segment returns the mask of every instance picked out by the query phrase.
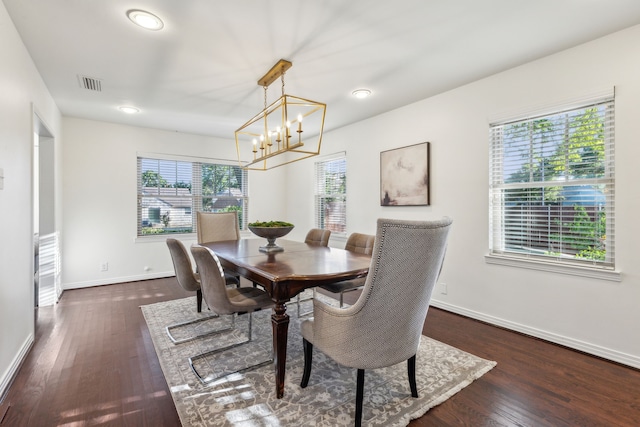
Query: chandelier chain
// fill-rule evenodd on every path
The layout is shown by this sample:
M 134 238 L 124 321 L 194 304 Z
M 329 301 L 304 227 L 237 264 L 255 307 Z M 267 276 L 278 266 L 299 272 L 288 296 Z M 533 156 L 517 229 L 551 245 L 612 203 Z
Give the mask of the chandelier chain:
M 285 72 L 286 72 L 284 67 L 282 67 L 281 79 L 282 87 L 282 96 L 286 95 L 285 94 Z
M 266 111 L 267 105 L 267 92 L 268 86 L 266 85 L 263 86 L 264 92 L 264 108 Z

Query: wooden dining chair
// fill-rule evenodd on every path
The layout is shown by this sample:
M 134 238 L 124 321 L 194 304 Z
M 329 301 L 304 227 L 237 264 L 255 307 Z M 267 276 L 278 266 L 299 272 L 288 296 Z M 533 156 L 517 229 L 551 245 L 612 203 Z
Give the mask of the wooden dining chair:
M 416 356 L 433 289 L 439 275 L 445 254 L 448 235 L 452 222 L 449 218 L 434 221 L 414 221 L 379 219 L 370 269 L 362 293 L 354 305 L 347 308 L 333 307 L 314 298 L 314 317 L 301 322 L 301 332 L 303 337 L 304 367 L 301 388 L 308 386 L 311 373 L 313 346 L 317 347 L 325 354 L 341 365 L 357 369 L 355 416 L 355 425 L 360 427 L 362 418 L 365 370 L 385 367 L 407 361 L 410 394 L 416 398 L 418 394 L 415 374 Z

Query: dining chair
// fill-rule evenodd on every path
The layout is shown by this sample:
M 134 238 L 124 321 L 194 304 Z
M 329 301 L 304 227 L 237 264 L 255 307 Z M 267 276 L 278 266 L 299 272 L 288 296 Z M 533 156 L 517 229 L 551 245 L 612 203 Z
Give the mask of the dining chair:
M 312 228 L 307 234 L 304 242 L 308 244 L 327 247 L 330 238 L 331 232 L 330 230 L 320 229 L 316 228 Z M 302 295 L 298 294 L 296 299 L 297 309 L 297 317 L 306 316 L 312 314 L 312 310 L 306 313 L 301 313 L 301 303 L 303 302 L 312 300 L 315 296 L 315 287 L 312 292 L 312 296 L 301 300 L 301 296 Z
M 330 238 L 331 232 L 332 231 L 324 229 L 312 228 L 307 234 L 305 238 L 305 243 L 323 246 L 327 246 Z
M 352 233 L 348 238 L 345 246 L 345 250 L 368 255 L 372 254 L 376 236 L 359 233 Z M 363 288 L 366 278 L 359 278 L 357 279 L 350 280 L 324 285 L 320 286 L 321 288 L 330 292 L 339 294 L 340 307 L 343 307 L 343 294 Z
M 407 360 L 410 393 L 414 397 L 418 397 L 415 373 L 416 356 L 433 289 L 441 269 L 452 220 L 448 218 L 433 221 L 417 221 L 378 219 L 377 230 L 370 268 L 362 293 L 354 305 L 347 308 L 333 307 L 314 298 L 314 317 L 303 321 L 300 328 L 303 338 L 304 366 L 301 388 L 307 387 L 311 373 L 313 345 L 341 365 L 357 369 L 355 416 L 355 425 L 360 427 L 362 419 L 365 370 L 387 367 Z
M 212 378 L 203 376 L 197 369 L 195 365 L 196 361 L 207 357 L 248 343 L 252 341 L 252 320 L 254 311 L 273 307 L 273 303 L 269 295 L 261 289 L 250 287 L 241 287 L 235 288 L 226 286 L 222 269 L 218 258 L 214 252 L 204 246 L 192 245 L 191 250 L 200 274 L 201 286 L 203 297 L 208 306 L 219 315 L 229 315 L 231 319 L 231 327 L 219 330 L 220 333 L 235 329 L 235 320 L 238 314 L 248 314 L 248 327 L 246 340 L 212 350 L 190 357 L 188 361 L 193 372 L 202 383 L 208 383 L 232 373 L 226 373 Z M 234 373 L 247 371 L 273 362 L 273 356 L 271 358 L 235 371 Z
M 208 212 L 196 211 L 196 222 L 197 240 L 198 244 L 231 240 L 240 240 L 239 220 L 237 211 L 221 212 Z M 224 272 L 227 284 L 233 284 L 240 285 L 240 278 L 239 274 Z
M 170 238 L 165 240 L 170 252 L 177 281 L 184 290 L 191 292 L 196 292 L 197 311 L 199 314 L 202 310 L 202 294 L 199 276 L 193 272 L 193 268 L 187 251 L 182 242 L 176 239 Z M 209 335 L 216 332 L 207 332 L 186 338 L 182 339 L 175 338 L 172 332 L 175 329 L 202 322 L 219 316 L 216 314 L 209 316 L 196 318 L 196 319 L 170 325 L 165 328 L 170 340 L 175 344 L 179 344 Z

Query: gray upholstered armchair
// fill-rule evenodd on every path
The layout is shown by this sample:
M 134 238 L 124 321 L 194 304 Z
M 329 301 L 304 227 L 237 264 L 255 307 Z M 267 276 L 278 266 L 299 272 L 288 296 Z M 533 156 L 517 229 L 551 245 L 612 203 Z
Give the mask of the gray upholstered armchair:
M 416 355 L 433 288 L 439 275 L 444 257 L 448 233 L 452 223 L 449 218 L 435 221 L 411 221 L 379 219 L 371 266 L 361 295 L 354 305 L 344 309 L 330 306 L 314 298 L 314 317 L 302 322 L 301 328 L 303 337 L 305 364 L 301 387 L 306 387 L 310 379 L 313 345 L 341 365 L 358 369 L 357 381 L 355 425 L 361 425 L 364 382 L 364 370 L 380 368 L 407 361 L 409 384 L 412 396 L 418 397 L 415 376 Z

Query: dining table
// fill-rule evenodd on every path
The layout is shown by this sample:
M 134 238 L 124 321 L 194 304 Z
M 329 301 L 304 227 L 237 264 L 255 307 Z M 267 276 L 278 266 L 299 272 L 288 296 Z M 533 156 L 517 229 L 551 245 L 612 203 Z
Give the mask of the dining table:
M 276 393 L 278 400 L 284 396 L 284 391 L 289 318 L 286 305 L 290 300 L 304 290 L 318 286 L 367 276 L 372 256 L 341 249 L 282 239 L 277 239 L 277 244 L 284 249 L 280 252 L 265 253 L 259 250 L 265 243 L 264 239 L 250 238 L 237 240 L 204 243 L 200 245 L 210 248 L 218 257 L 222 266 L 226 271 L 235 272 L 256 284 L 262 286 L 274 302 L 274 309 L 271 317 L 272 323 Z

